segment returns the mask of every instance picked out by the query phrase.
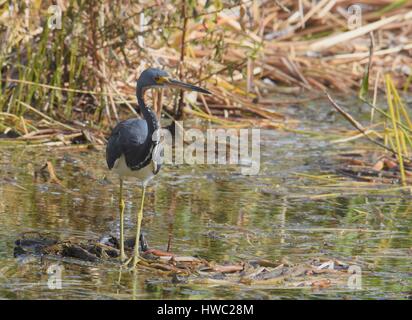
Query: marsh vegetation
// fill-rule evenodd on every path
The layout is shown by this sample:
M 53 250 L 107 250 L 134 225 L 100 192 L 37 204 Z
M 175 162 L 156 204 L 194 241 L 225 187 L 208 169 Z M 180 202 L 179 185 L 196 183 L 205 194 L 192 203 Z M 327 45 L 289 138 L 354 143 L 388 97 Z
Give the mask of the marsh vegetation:
M 22 239 L 40 235 L 64 245 L 98 243 L 118 233 L 117 178 L 106 170 L 103 151 L 107 135 L 119 120 L 136 116 L 135 82 L 140 72 L 150 66 L 164 68 L 177 78 L 205 87 L 214 94 L 210 96 L 158 90 L 146 95 L 165 128 L 177 120 L 185 120 L 183 129 L 234 128 L 261 128 L 260 173 L 256 176 L 244 176 L 234 166 L 184 165 L 167 166 L 149 188 L 143 230 L 151 248 L 174 253 L 178 257 L 171 262 L 164 258 L 140 270 L 137 278 L 126 272 L 120 279 L 118 265 L 112 262 L 85 264 L 73 260 L 59 261 L 64 267 L 62 289 L 57 292 L 63 298 L 319 298 L 411 298 L 412 222 L 411 206 L 412 160 L 411 80 L 412 76 L 412 4 L 408 1 L 350 1 L 229 0 L 201 1 L 163 0 L 142 2 L 94 0 L 60 1 L 10 1 L 0 1 L 0 281 L 0 298 L 55 298 L 56 292 L 47 287 L 48 268 L 57 261 L 51 256 L 40 258 L 38 252 L 15 252 Z M 128 181 L 126 199 L 126 229 L 131 231 L 137 206 L 133 181 Z M 348 285 L 353 265 L 361 270 L 361 288 Z M 186 264 L 188 259 L 197 265 L 191 269 Z

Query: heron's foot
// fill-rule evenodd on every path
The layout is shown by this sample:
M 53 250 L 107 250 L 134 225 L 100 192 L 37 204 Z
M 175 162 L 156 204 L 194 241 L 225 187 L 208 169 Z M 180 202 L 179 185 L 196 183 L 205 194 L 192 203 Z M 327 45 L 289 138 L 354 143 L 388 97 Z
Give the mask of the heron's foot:
M 137 265 L 141 260 L 142 262 L 142 257 L 141 259 L 140 255 L 135 255 L 133 258 L 132 270 L 133 268 L 134 270 L 137 266 Z
M 127 259 L 127 256 L 126 259 L 122 260 L 122 262 L 121 266 L 125 268 L 127 268 L 130 262 L 132 261 L 133 257 L 131 257 Z
M 146 266 L 150 264 L 149 260 L 146 259 L 140 256 L 133 256 L 127 261 L 130 266 L 129 271 L 132 271 L 137 269 L 139 264 L 146 265 Z
M 121 252 L 119 258 L 120 262 L 122 263 L 128 259 L 128 258 L 124 252 Z

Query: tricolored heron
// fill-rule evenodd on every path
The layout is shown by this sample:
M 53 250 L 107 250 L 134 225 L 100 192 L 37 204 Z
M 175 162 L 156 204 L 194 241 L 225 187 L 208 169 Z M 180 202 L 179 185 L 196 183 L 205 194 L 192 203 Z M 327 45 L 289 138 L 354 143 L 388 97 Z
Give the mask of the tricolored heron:
M 153 136 L 161 126 L 155 114 L 144 102 L 144 94 L 147 89 L 152 88 L 165 88 L 169 87 L 200 92 L 200 93 L 211 94 L 206 90 L 196 86 L 178 81 L 170 78 L 167 72 L 156 68 L 149 68 L 142 72 L 136 84 L 136 93 L 139 109 L 143 119 L 134 118 L 119 122 L 113 130 L 109 138 L 106 150 L 106 159 L 108 167 L 119 175 L 120 181 L 119 210 L 120 208 L 120 261 L 125 262 L 127 258 L 124 249 L 124 214 L 125 204 L 123 198 L 123 179 L 127 177 L 136 177 L 140 181 L 142 189 L 140 209 L 137 214 L 137 223 L 135 243 L 134 247 L 133 266 L 134 268 L 139 260 L 139 249 L 140 231 L 143 214 L 143 209 L 146 185 L 160 170 L 159 158 L 157 157 L 159 149 L 159 139 Z

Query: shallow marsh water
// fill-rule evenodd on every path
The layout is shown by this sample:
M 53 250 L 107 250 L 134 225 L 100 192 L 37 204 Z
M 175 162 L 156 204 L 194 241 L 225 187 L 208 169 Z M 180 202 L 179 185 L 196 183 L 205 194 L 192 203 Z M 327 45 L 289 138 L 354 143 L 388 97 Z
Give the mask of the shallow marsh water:
M 29 147 L 0 147 L 0 298 L 69 299 L 193 299 L 217 298 L 222 299 L 341 298 L 409 298 L 412 293 L 412 209 L 409 197 L 395 192 L 367 195 L 343 192 L 341 196 L 316 198 L 310 196 L 330 192 L 317 187 L 317 181 L 303 179 L 295 173 L 315 175 L 332 169 L 332 157 L 340 150 L 352 150 L 348 145 L 330 145 L 318 138 L 276 131 L 263 130 L 261 136 L 261 170 L 258 176 L 247 177 L 240 174 L 239 168 L 219 166 L 177 166 L 164 168 L 151 184 L 147 194 L 143 230 L 151 247 L 165 250 L 170 236 L 172 240 L 172 251 L 180 255 L 198 256 L 221 263 L 230 263 L 258 259 L 299 263 L 312 258 L 323 258 L 354 261 L 362 267 L 362 289 L 351 289 L 345 285 L 325 289 L 237 286 L 197 285 L 178 284 L 149 270 L 139 270 L 136 275 L 124 272 L 119 283 L 119 267 L 87 267 L 64 263 L 61 289 L 49 290 L 47 269 L 51 262 L 42 263 L 38 260 L 27 263 L 13 257 L 14 242 L 23 232 L 34 231 L 48 233 L 61 239 L 98 239 L 107 234 L 118 234 L 118 179 L 106 171 L 104 151 Z M 128 237 L 133 235 L 135 214 L 141 193 L 132 180 L 126 182 L 126 228 Z M 64 187 L 33 178 L 33 172 L 44 164 L 46 160 L 51 160 Z M 301 129 L 327 130 L 337 125 L 325 112 L 326 121 L 319 119 L 302 125 Z

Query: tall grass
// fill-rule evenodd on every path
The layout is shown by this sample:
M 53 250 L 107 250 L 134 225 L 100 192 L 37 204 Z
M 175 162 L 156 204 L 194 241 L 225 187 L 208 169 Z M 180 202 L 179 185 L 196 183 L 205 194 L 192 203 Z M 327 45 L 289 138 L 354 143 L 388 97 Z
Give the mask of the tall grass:
M 55 3 L 51 0 L 26 2 L 13 0 L 0 3 L 0 96 L 1 128 L 12 126 L 21 134 L 25 134 L 23 126 L 15 124 L 23 117 L 29 131 L 36 126 L 35 119 L 46 119 L 34 110 L 61 123 L 70 123 L 77 120 L 97 129 L 107 129 L 134 105 L 134 86 L 136 77 L 147 66 L 163 67 L 182 79 L 206 86 L 213 91 L 214 96 L 195 100 L 196 107 L 181 96 L 176 101 L 167 96 L 159 100 L 176 106 L 163 110 L 174 115 L 184 113 L 196 114 L 196 109 L 216 121 L 258 118 L 273 122 L 269 126 L 276 126 L 280 116 L 271 111 L 273 103 L 265 101 L 264 96 L 280 92 L 313 92 L 330 88 L 344 92 L 357 89 L 361 74 L 351 71 L 359 69 L 358 54 L 368 53 L 368 47 L 359 42 L 360 52 L 354 52 L 350 40 L 367 36 L 363 31 L 379 20 L 383 29 L 376 51 L 377 57 L 397 32 L 407 36 L 402 28 L 412 7 L 410 2 L 396 1 L 396 6 L 372 0 L 363 17 L 364 24 L 355 33 L 342 27 L 347 23 L 338 4 L 330 6 L 309 1 L 283 1 L 221 0 L 201 2 L 185 0 L 162 0 L 143 3 L 101 0 L 62 0 L 62 29 L 51 29 L 48 25 L 48 7 Z M 396 87 L 409 86 L 404 75 L 397 73 L 393 81 Z M 385 54 L 381 64 L 391 66 L 396 55 L 395 50 L 393 55 Z M 364 76 L 364 85 L 377 76 L 373 71 Z M 380 20 L 379 10 L 383 10 L 390 19 Z M 407 45 L 402 44 L 398 50 L 409 50 Z M 357 1 L 344 1 L 348 7 Z M 298 19 L 292 18 L 303 11 L 303 16 Z M 340 43 L 340 35 L 349 40 Z M 411 60 L 405 54 L 403 63 Z M 363 86 L 363 96 L 368 88 Z
M 390 145 L 393 150 L 396 150 L 402 184 L 406 186 L 406 178 L 404 162 L 404 156 L 409 157 L 412 147 L 412 123 L 405 106 L 392 80 L 391 76 L 387 74 L 385 77 L 386 91 L 386 95 L 390 118 L 390 124 L 387 124 L 387 128 L 384 133 L 386 143 Z M 407 132 L 406 128 L 410 129 Z

